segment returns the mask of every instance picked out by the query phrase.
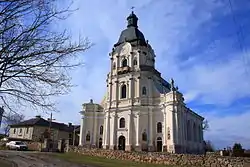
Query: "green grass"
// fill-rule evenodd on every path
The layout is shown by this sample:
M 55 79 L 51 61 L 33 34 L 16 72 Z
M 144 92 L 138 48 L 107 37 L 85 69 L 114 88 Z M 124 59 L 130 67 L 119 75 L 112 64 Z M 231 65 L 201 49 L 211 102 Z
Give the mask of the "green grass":
M 99 157 L 82 155 L 74 153 L 65 153 L 63 154 L 56 154 L 56 157 L 67 161 L 78 163 L 78 164 L 91 165 L 99 167 L 172 167 L 174 166 L 160 165 L 153 164 L 139 163 L 130 161 L 120 160 L 116 160 L 108 159 L 103 157 Z

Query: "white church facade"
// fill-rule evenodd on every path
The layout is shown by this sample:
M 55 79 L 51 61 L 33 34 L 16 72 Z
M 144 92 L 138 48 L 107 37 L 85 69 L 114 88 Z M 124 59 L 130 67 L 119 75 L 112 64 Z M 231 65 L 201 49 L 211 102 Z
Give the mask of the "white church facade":
M 202 125 L 204 118 L 194 112 L 186 106 L 182 93 L 178 91 L 178 87 L 175 86 L 173 78 L 168 82 L 161 77 L 161 73 L 155 69 L 155 55 L 154 51 L 150 45 L 145 39 L 143 33 L 139 30 L 137 25 L 138 19 L 136 15 L 132 12 L 127 19 L 127 28 L 123 30 L 118 41 L 109 55 L 110 59 L 110 71 L 107 76 L 107 87 L 106 94 L 101 104 L 95 104 L 91 99 L 89 103 L 84 103 L 82 113 L 79 145 L 83 146 L 106 149 L 115 149 L 131 151 L 161 151 L 175 153 L 201 153 L 203 150 L 203 134 Z

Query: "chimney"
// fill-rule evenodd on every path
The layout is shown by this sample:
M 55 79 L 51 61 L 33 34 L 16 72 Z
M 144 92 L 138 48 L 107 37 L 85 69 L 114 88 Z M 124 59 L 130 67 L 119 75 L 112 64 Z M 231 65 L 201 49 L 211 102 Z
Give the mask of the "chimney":
M 34 116 L 37 118 L 41 118 L 41 115 L 36 115 L 38 116 Z
M 71 127 L 72 125 L 72 123 L 68 123 L 68 127 Z

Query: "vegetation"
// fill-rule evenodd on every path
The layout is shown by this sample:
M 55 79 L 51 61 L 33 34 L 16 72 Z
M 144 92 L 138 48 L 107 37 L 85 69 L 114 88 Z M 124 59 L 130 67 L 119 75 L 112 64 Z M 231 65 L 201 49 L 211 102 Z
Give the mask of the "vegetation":
M 241 144 L 239 143 L 235 143 L 232 150 L 233 152 L 233 156 L 244 156 L 244 149 L 243 149 Z
M 68 93 L 72 85 L 70 82 L 71 78 L 69 74 L 70 70 L 83 64 L 79 56 L 91 46 L 88 40 L 79 36 L 77 41 L 73 40 L 71 36 L 66 29 L 59 29 L 55 27 L 59 21 L 66 19 L 74 11 L 68 6 L 65 8 L 59 8 L 57 4 L 61 1 L 55 0 L 9 0 L 5 1 L 0 1 L 0 95 L 1 103 L 10 111 L 14 112 L 29 109 L 35 111 L 39 109 L 45 111 L 55 111 L 56 109 L 54 97 Z
M 215 150 L 215 149 L 213 145 L 210 140 L 206 140 L 208 141 L 204 141 L 205 149 L 206 152 L 214 152 Z
M 4 115 L 3 118 L 3 124 L 2 126 L 4 131 L 4 135 L 7 136 L 9 135 L 10 126 L 14 124 L 17 124 L 24 120 L 24 117 L 26 117 L 22 114 L 13 113 L 9 112 L 9 113 Z
M 78 163 L 86 165 L 91 165 L 101 167 L 169 167 L 171 166 L 163 165 L 149 164 L 143 163 L 139 163 L 130 161 L 120 160 L 114 160 L 101 157 L 90 156 L 82 155 L 75 153 L 66 153 L 64 154 L 56 154 L 57 157 L 61 159 L 63 159 L 67 161 Z

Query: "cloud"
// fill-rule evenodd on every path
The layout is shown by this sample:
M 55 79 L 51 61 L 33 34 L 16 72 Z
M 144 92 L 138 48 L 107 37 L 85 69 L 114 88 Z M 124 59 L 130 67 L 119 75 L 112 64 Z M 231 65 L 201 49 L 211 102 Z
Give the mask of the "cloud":
M 240 114 L 236 114 L 225 116 L 219 116 L 215 113 L 206 113 L 205 115 L 206 117 L 209 121 L 210 130 L 208 130 L 205 134 L 205 138 L 212 141 L 213 145 L 214 143 L 216 148 L 223 148 L 228 146 L 232 147 L 234 143 L 238 142 L 242 144 L 244 148 L 249 148 L 250 144 L 250 134 L 248 133 L 250 126 L 249 117 L 250 119 L 250 111 L 248 108 L 248 110 Z
M 81 56 L 85 63 L 85 66 L 71 73 L 73 84 L 77 85 L 68 96 L 58 97 L 59 101 L 58 107 L 61 112 L 55 114 L 56 120 L 67 122 L 74 122 L 79 123 L 80 119 L 79 111 L 81 110 L 81 103 L 88 102 L 91 97 L 96 102 L 100 102 L 105 93 L 106 87 L 105 79 L 110 68 L 110 64 L 108 54 L 118 39 L 121 31 L 126 28 L 126 18 L 130 12 L 130 7 L 135 6 L 135 12 L 139 18 L 139 27 L 155 51 L 156 55 L 156 67 L 161 72 L 163 77 L 168 80 L 172 77 L 177 81 L 175 82 L 183 93 L 187 103 L 192 104 L 200 104 L 199 112 L 209 119 L 211 130 L 207 133 L 206 137 L 215 140 L 216 144 L 229 143 L 237 139 L 241 141 L 246 145 L 250 146 L 244 138 L 249 138 L 243 132 L 242 127 L 246 130 L 249 125 L 243 127 L 242 122 L 246 122 L 245 118 L 249 117 L 249 110 L 244 110 L 238 114 L 233 114 L 238 110 L 232 110 L 221 115 L 217 113 L 223 113 L 218 106 L 229 107 L 235 109 L 234 102 L 242 98 L 249 97 L 250 82 L 248 69 L 249 55 L 243 52 L 238 46 L 237 37 L 236 33 L 238 30 L 233 21 L 232 14 L 228 5 L 225 1 L 219 0 L 181 0 L 177 1 L 169 0 L 158 0 L 160 1 L 146 0 L 142 1 L 138 0 L 111 0 L 107 1 L 95 0 L 75 0 L 72 8 L 80 8 L 70 16 L 67 20 L 59 22 L 56 26 L 58 29 L 67 28 L 72 34 L 74 39 L 78 38 L 79 32 L 83 36 L 87 36 L 95 45 Z M 235 1 L 233 5 L 235 13 L 243 18 L 237 20 L 244 25 L 244 30 L 249 29 L 248 17 L 242 14 L 250 9 L 250 5 L 244 5 Z M 250 42 L 250 38 L 246 34 L 245 41 L 245 48 Z M 212 109 L 207 110 L 207 104 L 212 104 Z M 59 6 L 66 4 L 60 1 Z M 219 137 L 222 141 L 217 141 Z

